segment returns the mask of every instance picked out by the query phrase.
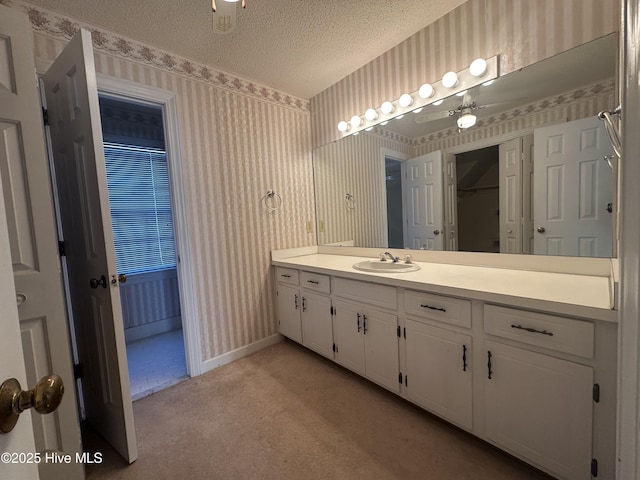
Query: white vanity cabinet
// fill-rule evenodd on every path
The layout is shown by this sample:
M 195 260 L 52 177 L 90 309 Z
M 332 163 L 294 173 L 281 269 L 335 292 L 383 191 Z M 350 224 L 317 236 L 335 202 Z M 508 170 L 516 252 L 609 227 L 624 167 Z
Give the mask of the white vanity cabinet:
M 307 272 L 301 272 L 301 313 L 302 335 L 302 344 L 322 355 L 333 359 L 332 305 L 330 296 L 330 276 L 320 275 Z
M 398 317 L 394 313 L 386 312 L 374 306 L 391 308 L 395 313 L 397 306 L 396 288 L 339 278 L 334 278 L 334 292 L 337 298 L 334 303 L 334 340 L 336 349 L 335 360 L 346 367 L 395 392 L 400 392 L 398 342 Z
M 285 261 L 276 267 L 280 332 L 412 402 L 559 479 L 615 478 L 616 357 L 617 327 L 613 321 L 596 320 L 602 311 L 594 311 L 595 319 L 591 320 L 590 312 L 577 308 L 575 316 L 562 305 L 556 312 L 552 303 L 533 304 L 525 298 L 522 302 L 506 295 L 503 302 L 483 297 L 473 290 L 450 287 L 430 288 L 428 283 L 406 282 L 401 278 L 353 274 L 351 258 L 344 270 L 323 266 L 335 260 L 324 257 L 312 265 L 285 269 Z
M 276 306 L 278 318 L 278 331 L 283 335 L 299 343 L 302 343 L 302 333 L 300 311 L 301 305 L 300 290 L 298 286 L 299 280 L 299 274 L 297 270 L 278 267 L 276 271 L 277 288 L 276 293 Z
M 594 338 L 593 323 L 489 305 L 484 305 L 484 331 L 492 336 L 484 342 L 487 363 L 484 369 L 484 417 L 486 438 L 493 443 L 565 479 L 588 479 L 591 475 L 594 371 L 592 367 L 555 356 L 554 352 L 565 352 L 589 358 L 593 356 Z M 549 354 L 530 351 L 528 346 L 540 346 L 549 350 Z M 520 342 L 510 345 L 500 342 L 499 337 Z
M 278 267 L 276 271 L 277 289 L 277 300 L 276 305 L 278 317 L 279 332 L 283 335 L 329 358 L 333 358 L 333 351 L 332 312 L 331 299 L 328 295 L 330 291 L 330 276 L 322 275 Z

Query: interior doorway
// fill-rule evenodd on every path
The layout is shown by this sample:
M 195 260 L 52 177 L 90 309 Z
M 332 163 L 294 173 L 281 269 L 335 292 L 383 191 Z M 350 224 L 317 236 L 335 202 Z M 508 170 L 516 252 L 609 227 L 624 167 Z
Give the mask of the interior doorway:
M 456 154 L 457 197 L 458 249 L 462 251 L 500 253 L 500 222 L 499 163 L 499 145 Z
M 389 157 L 385 157 L 385 179 L 386 195 L 388 248 L 404 248 L 403 204 L 402 181 L 402 161 L 397 160 Z
M 160 105 L 143 104 L 116 98 L 100 96 L 100 112 L 104 145 L 105 162 L 117 266 L 120 279 L 120 293 L 132 400 L 138 399 L 188 378 L 185 354 L 177 265 L 169 171 L 164 134 L 163 112 Z

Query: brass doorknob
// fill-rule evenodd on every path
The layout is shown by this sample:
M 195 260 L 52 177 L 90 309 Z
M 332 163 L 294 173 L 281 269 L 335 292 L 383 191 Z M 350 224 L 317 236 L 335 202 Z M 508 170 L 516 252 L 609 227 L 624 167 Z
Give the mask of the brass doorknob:
M 118 281 L 121 283 L 126 283 L 127 279 L 127 278 L 126 274 L 119 274 L 118 277 Z
M 539 233 L 543 233 L 547 230 L 544 227 L 540 226 L 538 227 L 537 228 L 537 232 Z
M 61 402 L 64 392 L 64 387 L 62 378 L 55 374 L 43 377 L 32 390 L 23 391 L 17 379 L 13 378 L 4 381 L 0 387 L 0 433 L 7 433 L 13 430 L 21 412 L 33 407 L 39 414 L 47 414 L 52 412 L 57 409 Z
M 435 235 L 439 235 L 440 233 L 441 232 L 437 229 L 433 231 L 434 236 Z

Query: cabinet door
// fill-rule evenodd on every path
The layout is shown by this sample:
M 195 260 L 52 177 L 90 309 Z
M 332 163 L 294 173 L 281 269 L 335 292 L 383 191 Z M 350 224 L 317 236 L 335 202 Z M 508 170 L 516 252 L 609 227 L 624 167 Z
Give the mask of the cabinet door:
M 592 431 L 592 400 L 593 372 L 592 368 L 552 357 L 492 342 L 486 342 L 487 349 L 491 354 L 491 378 L 488 378 L 489 367 L 485 373 L 486 421 L 486 436 L 498 445 L 548 470 L 558 477 L 569 479 L 581 479 L 590 478 Z
M 279 328 L 279 333 L 297 342 L 302 343 L 302 335 L 300 314 L 301 300 L 298 288 L 278 283 L 277 289 L 277 309 Z
M 371 309 L 363 309 L 363 333 L 365 348 L 365 373 L 366 377 L 391 390 L 399 393 L 400 387 L 398 378 L 399 372 L 398 340 L 397 331 L 397 316 Z
M 407 393 L 409 398 L 429 410 L 467 429 L 472 429 L 472 397 L 471 344 L 472 340 L 470 336 L 444 329 L 435 327 L 411 320 L 406 320 Z
M 333 358 L 333 337 L 331 307 L 331 298 L 317 294 L 312 292 L 302 291 L 302 327 L 303 345 L 329 358 Z
M 336 348 L 335 360 L 344 366 L 362 375 L 365 375 L 365 356 L 362 316 L 358 305 L 337 300 L 335 304 L 334 329 Z

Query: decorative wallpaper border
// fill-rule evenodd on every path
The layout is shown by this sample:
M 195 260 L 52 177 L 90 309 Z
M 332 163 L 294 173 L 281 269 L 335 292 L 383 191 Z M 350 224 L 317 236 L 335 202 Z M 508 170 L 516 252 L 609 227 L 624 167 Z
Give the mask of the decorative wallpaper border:
M 81 27 L 91 31 L 93 43 L 95 49 L 115 56 L 197 80 L 230 91 L 258 98 L 275 104 L 309 112 L 310 108 L 309 100 L 302 99 L 242 78 L 148 45 L 51 11 L 46 10 L 18 0 L 0 0 L 0 4 L 24 11 L 28 16 L 34 30 L 52 37 L 70 40 Z

